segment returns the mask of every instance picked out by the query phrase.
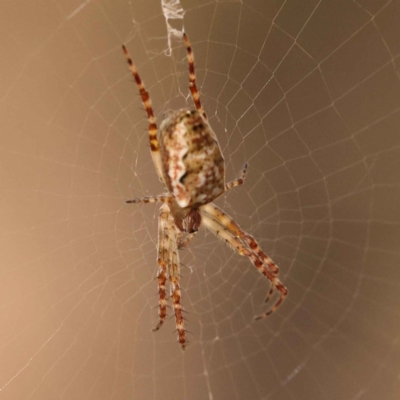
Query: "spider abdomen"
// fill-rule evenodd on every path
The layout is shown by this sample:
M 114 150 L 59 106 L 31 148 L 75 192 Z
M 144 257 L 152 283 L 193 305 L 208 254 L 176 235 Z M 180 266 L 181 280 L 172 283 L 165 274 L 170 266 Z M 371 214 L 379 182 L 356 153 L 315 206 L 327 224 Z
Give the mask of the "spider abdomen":
M 164 179 L 169 191 L 175 199 L 178 205 L 182 208 L 198 206 L 209 203 L 225 192 L 224 169 L 224 161 L 218 141 L 207 120 L 196 110 L 183 109 L 172 113 L 162 122 L 159 135 L 159 139 Z

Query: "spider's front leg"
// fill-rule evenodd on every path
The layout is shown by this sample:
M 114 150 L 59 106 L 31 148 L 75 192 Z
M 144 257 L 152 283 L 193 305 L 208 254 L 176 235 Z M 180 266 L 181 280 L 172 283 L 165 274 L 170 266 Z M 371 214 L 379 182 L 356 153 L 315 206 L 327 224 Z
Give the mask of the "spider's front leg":
M 153 330 L 154 331 L 159 330 L 163 323 L 165 319 L 167 314 L 166 305 L 166 291 L 167 269 L 170 257 L 169 253 L 168 232 L 169 226 L 168 221 L 169 213 L 169 209 L 167 205 L 163 204 L 160 209 L 158 231 L 158 271 L 157 276 L 159 291 L 159 321 L 157 325 Z
M 259 246 L 256 240 L 250 235 L 241 229 L 239 225 L 230 217 L 226 214 L 214 204 L 209 204 L 202 206 L 202 211 L 218 222 L 225 229 L 231 232 L 235 236 L 241 239 L 250 248 L 252 252 L 256 253 L 257 255 L 268 268 L 273 275 L 277 276 L 279 273 L 279 268 L 273 261 L 270 257 L 265 254 Z M 246 164 L 243 171 L 246 172 Z
M 175 225 L 174 219 L 167 203 L 165 203 L 160 207 L 159 224 L 158 247 L 158 274 L 157 274 L 159 289 L 159 322 L 153 330 L 156 331 L 162 326 L 166 317 L 166 283 L 168 275 L 170 287 L 170 296 L 172 300 L 176 323 L 176 327 L 178 334 L 178 341 L 184 350 L 187 343 L 181 304 L 180 275 L 178 249 L 178 240 L 177 233 L 178 229 Z
M 171 291 L 171 296 L 175 315 L 176 323 L 176 329 L 178 333 L 178 341 L 181 345 L 182 350 L 184 350 L 187 342 L 186 337 L 186 332 L 184 328 L 184 320 L 182 312 L 181 301 L 181 293 L 179 281 L 180 281 L 179 262 L 178 254 L 176 248 L 172 253 L 172 258 L 170 266 L 170 278 L 169 276 Z
M 254 238 L 243 230 L 227 215 L 214 204 L 210 203 L 200 207 L 204 226 L 213 233 L 223 240 L 233 249 L 239 254 L 248 257 L 253 264 L 264 277 L 267 278 L 271 285 L 266 301 L 270 298 L 275 287 L 280 294 L 280 297 L 270 310 L 255 318 L 256 320 L 265 318 L 274 312 L 281 304 L 289 292 L 278 277 L 278 268 L 271 258 L 266 255 L 260 248 L 258 244 Z

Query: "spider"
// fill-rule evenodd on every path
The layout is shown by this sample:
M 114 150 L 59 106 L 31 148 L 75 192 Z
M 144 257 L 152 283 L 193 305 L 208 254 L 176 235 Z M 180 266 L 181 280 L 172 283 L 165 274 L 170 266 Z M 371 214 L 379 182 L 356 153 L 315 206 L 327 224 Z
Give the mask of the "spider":
M 157 174 L 167 191 L 165 194 L 128 200 L 127 203 L 162 203 L 159 211 L 158 234 L 158 271 L 157 275 L 159 299 L 158 309 L 159 321 L 153 331 L 158 331 L 163 324 L 167 314 L 167 305 L 166 284 L 168 280 L 176 323 L 176 330 L 181 348 L 185 349 L 187 340 L 181 303 L 179 250 L 187 247 L 202 224 L 240 255 L 247 256 L 258 270 L 270 283 L 270 289 L 265 302 L 269 300 L 275 288 L 281 294 L 274 306 L 262 315 L 255 317 L 256 321 L 265 318 L 275 311 L 287 295 L 288 291 L 278 278 L 279 267 L 263 252 L 254 238 L 239 227 L 237 223 L 212 202 L 215 199 L 232 188 L 244 184 L 248 163 L 245 164 L 238 178 L 226 184 L 224 159 L 217 138 L 210 125 L 201 103 L 196 81 L 193 52 L 187 35 L 183 32 L 183 38 L 186 48 L 189 67 L 189 87 L 196 110 L 186 108 L 171 112 L 165 117 L 158 131 L 150 97 L 125 46 L 122 48 L 140 93 L 143 105 L 146 111 L 149 125 L 148 130 L 152 158 Z

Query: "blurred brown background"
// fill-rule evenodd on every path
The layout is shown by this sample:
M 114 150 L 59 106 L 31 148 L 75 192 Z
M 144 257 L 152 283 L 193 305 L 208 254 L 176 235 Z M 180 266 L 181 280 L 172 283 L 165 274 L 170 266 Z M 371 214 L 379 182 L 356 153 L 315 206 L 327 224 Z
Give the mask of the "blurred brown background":
M 237 2 L 181 0 L 184 19 L 165 19 L 160 0 L 4 1 L 0 3 L 0 216 L 0 398 L 9 400 L 112 399 L 158 399 L 389 400 L 400 398 L 400 259 L 399 255 L 400 141 L 400 0 L 317 1 L 249 0 Z M 144 110 L 120 48 L 125 42 L 151 95 L 160 122 L 165 111 L 191 105 L 185 49 L 169 28 L 186 29 L 193 46 L 203 104 L 223 148 L 229 181 L 237 175 L 246 160 L 250 164 L 247 182 L 217 201 L 220 206 L 254 236 L 281 268 L 281 277 L 290 293 L 282 308 L 267 320 L 256 322 L 252 318 L 266 310 L 263 301 L 269 287 L 248 259 L 238 256 L 210 234 L 200 233 L 189 249 L 181 252 L 183 300 L 187 313 L 190 345 L 183 353 L 176 342 L 174 319 L 168 319 L 159 333 L 150 332 L 157 322 L 156 244 L 158 206 L 125 205 L 126 198 L 162 193 L 150 156 Z

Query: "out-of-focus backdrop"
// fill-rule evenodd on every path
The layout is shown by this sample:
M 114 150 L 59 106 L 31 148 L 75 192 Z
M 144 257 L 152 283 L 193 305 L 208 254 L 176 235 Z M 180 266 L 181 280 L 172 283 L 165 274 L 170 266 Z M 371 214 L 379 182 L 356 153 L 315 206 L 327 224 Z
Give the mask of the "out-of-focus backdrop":
M 227 399 L 312 400 L 394 400 L 400 397 L 400 81 L 400 2 L 396 0 L 220 1 L 168 0 L 4 1 L 0 4 L 0 400 L 151 399 L 223 400 Z M 186 52 L 178 33 L 183 29 L 188 33 L 195 55 L 196 69 L 203 105 L 224 151 L 228 180 L 235 178 L 246 160 L 250 165 L 245 185 L 234 189 L 216 202 L 246 230 L 256 237 L 264 250 L 280 265 L 280 277 L 290 292 L 280 310 L 266 320 L 255 322 L 252 318 L 266 310 L 267 283 L 248 260 L 235 254 L 212 235 L 202 231 L 187 250 L 181 251 L 182 301 L 186 313 L 190 344 L 184 353 L 176 342 L 175 319 L 169 318 L 159 332 L 150 332 L 157 322 L 156 246 L 158 205 L 125 205 L 125 199 L 162 193 L 149 152 L 146 114 L 120 47 L 126 44 L 151 95 L 159 123 L 167 110 L 193 106 L 189 95 Z

